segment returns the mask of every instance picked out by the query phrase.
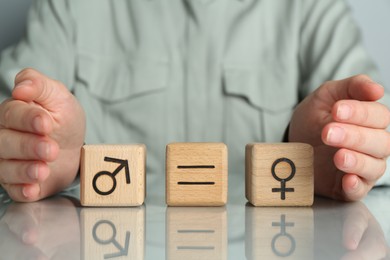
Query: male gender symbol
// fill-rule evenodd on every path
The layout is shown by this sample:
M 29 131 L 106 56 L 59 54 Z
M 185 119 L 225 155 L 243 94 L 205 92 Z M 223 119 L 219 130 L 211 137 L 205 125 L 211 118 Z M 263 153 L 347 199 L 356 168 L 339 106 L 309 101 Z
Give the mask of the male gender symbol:
M 112 162 L 120 164 L 116 170 L 112 173 L 108 171 L 101 171 L 99 172 L 94 176 L 92 185 L 95 192 L 101 195 L 108 195 L 112 193 L 116 188 L 117 183 L 116 180 L 116 175 L 123 169 L 121 168 L 125 168 L 126 179 L 126 183 L 130 185 L 130 174 L 129 169 L 128 160 L 123 160 L 109 157 L 105 157 L 104 160 L 108 162 Z M 105 176 L 104 175 L 109 176 L 107 177 L 111 178 L 112 182 L 113 183 L 112 188 L 107 191 L 101 191 L 97 186 L 97 179 L 102 176 Z
M 130 238 L 131 233 L 128 230 L 126 233 L 125 244 L 124 246 L 120 245 L 116 239 L 117 231 L 114 224 L 110 221 L 106 220 L 99 220 L 94 226 L 92 232 L 93 237 L 96 242 L 103 245 L 112 244 L 120 251 L 116 253 L 104 254 L 104 259 L 114 258 L 128 255 Z M 108 226 L 111 230 L 111 235 L 109 238 L 105 238 L 103 239 L 98 236 L 98 230 L 100 226 Z M 104 234 L 107 235 L 107 233 Z

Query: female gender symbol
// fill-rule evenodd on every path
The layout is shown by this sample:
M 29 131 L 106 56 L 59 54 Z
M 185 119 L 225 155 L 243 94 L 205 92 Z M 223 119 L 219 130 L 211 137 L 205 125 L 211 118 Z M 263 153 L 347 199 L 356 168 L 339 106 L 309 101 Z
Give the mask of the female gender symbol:
M 295 251 L 296 245 L 294 237 L 290 234 L 286 232 L 286 227 L 293 227 L 295 223 L 287 222 L 285 221 L 286 217 L 283 213 L 283 215 L 281 215 L 281 222 L 279 223 L 274 222 L 273 221 L 272 226 L 279 226 L 282 228 L 281 229 L 280 233 L 279 233 L 273 237 L 271 244 L 273 252 L 278 256 L 285 257 L 289 256 Z M 287 238 L 290 242 L 290 247 L 288 251 L 286 252 L 279 250 L 276 246 L 277 240 L 282 237 L 287 237 Z
M 277 181 L 281 182 L 281 188 L 272 188 L 272 192 L 281 192 L 281 200 L 285 200 L 285 192 L 294 192 L 294 188 L 286 188 L 286 182 L 290 180 L 294 177 L 296 170 L 295 164 L 289 159 L 287 158 L 280 158 L 276 160 L 275 160 L 272 166 L 271 171 L 272 175 Z M 280 163 L 281 162 L 286 162 L 290 165 L 291 169 L 291 173 L 290 174 L 287 178 L 283 179 L 277 176 L 275 172 L 276 165 Z

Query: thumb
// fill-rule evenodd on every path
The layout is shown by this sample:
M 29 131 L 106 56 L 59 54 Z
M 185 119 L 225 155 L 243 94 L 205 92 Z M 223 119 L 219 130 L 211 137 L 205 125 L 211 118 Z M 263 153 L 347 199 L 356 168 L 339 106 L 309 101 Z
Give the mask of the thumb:
M 352 99 L 362 101 L 376 101 L 380 99 L 384 94 L 384 88 L 369 77 L 365 75 L 358 75 L 352 77 L 337 81 L 329 82 L 326 84 L 324 86 L 326 90 L 334 100 L 335 102 L 339 100 Z
M 58 104 L 63 102 L 64 98 L 70 97 L 72 95 L 69 91 L 64 85 L 57 81 L 53 80 L 37 71 L 33 69 L 24 69 L 16 75 L 15 80 L 15 86 L 12 92 L 12 96 L 14 99 L 21 100 L 27 102 L 34 102 L 40 105 L 49 111 L 55 111 Z

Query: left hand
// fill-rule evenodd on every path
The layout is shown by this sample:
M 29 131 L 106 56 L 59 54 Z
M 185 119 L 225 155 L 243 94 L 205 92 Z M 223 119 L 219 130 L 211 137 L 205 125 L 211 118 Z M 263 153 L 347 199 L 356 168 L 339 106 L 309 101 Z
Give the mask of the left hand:
M 341 229 L 344 247 L 348 250 L 342 258 L 343 260 L 352 259 L 387 259 L 389 247 L 387 243 L 381 226 L 363 202 L 356 202 L 345 205 L 339 214 L 343 214 L 343 228 Z
M 342 80 L 326 82 L 298 105 L 292 117 L 289 132 L 289 142 L 302 142 L 310 144 L 314 147 L 314 167 L 315 193 L 335 199 L 353 201 L 362 199 L 384 173 L 386 168 L 386 159 L 390 154 L 390 135 L 386 130 L 390 122 L 390 113 L 387 107 L 377 102 L 384 94 L 384 88 L 366 76 L 360 75 Z

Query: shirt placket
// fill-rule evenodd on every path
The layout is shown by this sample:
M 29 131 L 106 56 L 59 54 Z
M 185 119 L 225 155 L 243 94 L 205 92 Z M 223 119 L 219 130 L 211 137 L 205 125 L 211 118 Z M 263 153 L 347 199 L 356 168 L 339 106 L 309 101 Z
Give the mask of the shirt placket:
M 186 135 L 187 141 L 217 141 L 221 139 L 223 115 L 222 114 L 223 108 L 221 82 L 221 62 L 224 45 L 224 32 L 223 23 L 226 0 L 210 0 L 205 2 L 202 0 L 187 0 L 187 18 L 186 41 L 185 43 L 187 48 L 185 62 L 186 66 L 185 75 L 185 84 L 184 88 L 186 119 L 185 117 Z

